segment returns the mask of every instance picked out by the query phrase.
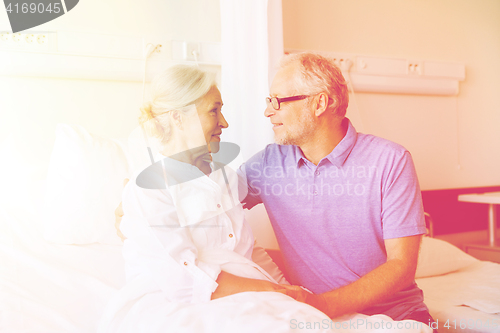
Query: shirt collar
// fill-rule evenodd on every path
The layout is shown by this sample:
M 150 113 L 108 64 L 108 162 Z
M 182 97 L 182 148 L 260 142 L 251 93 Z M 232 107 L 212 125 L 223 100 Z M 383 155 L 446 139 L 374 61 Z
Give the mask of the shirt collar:
M 325 157 L 327 159 L 334 165 L 339 167 L 343 165 L 353 148 L 357 140 L 357 133 L 354 127 L 348 118 L 345 118 L 344 121 L 347 121 L 348 128 L 345 136 L 339 143 L 332 151 L 332 152 Z M 305 163 L 306 159 L 301 149 L 297 146 L 294 146 L 295 160 L 297 164 L 299 168 L 301 163 Z
M 199 169 L 195 166 L 191 164 L 174 159 L 173 159 L 160 153 L 156 155 L 156 160 L 157 162 L 161 160 L 162 166 L 165 167 L 167 174 L 172 184 L 181 183 L 191 180 L 200 179 L 206 179 L 205 174 Z M 213 162 L 209 163 L 212 172 L 208 178 L 212 177 L 215 166 Z

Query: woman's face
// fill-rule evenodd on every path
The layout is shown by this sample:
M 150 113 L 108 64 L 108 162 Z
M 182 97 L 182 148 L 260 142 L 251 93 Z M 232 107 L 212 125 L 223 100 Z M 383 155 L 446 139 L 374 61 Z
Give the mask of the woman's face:
M 222 105 L 223 105 L 220 92 L 217 87 L 213 86 L 203 98 L 196 106 L 204 137 L 209 149 L 213 153 L 218 152 L 219 148 L 220 137 L 223 128 L 227 128 L 228 124 L 221 112 Z

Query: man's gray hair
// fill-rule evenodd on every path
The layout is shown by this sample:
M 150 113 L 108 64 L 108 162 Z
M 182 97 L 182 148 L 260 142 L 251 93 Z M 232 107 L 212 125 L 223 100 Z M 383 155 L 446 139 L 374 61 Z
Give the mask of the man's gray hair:
M 343 118 L 346 114 L 349 98 L 347 83 L 344 78 L 339 68 L 334 64 L 333 60 L 321 55 L 314 53 L 293 53 L 283 57 L 281 63 L 281 69 L 292 64 L 297 64 L 294 80 L 294 85 L 297 94 L 312 95 L 324 92 L 330 97 L 328 108 L 332 109 L 336 116 Z

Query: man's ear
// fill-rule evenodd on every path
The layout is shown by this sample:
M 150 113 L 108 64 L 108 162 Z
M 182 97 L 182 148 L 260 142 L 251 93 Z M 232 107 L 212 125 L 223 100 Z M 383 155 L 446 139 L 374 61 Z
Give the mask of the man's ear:
M 327 111 L 330 98 L 326 93 L 321 93 L 316 97 L 315 106 L 315 114 L 317 117 L 321 115 L 326 111 Z M 334 99 L 334 103 L 336 102 Z

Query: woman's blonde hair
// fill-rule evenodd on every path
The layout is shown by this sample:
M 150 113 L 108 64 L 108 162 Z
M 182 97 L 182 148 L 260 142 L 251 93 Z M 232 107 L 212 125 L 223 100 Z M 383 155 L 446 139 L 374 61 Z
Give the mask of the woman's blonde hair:
M 150 92 L 150 100 L 141 107 L 141 114 L 139 118 L 139 122 L 143 127 L 147 134 L 157 138 L 161 144 L 165 144 L 170 138 L 171 130 L 170 118 L 168 115 L 169 111 L 176 110 L 186 114 L 190 113 L 195 108 L 185 108 L 188 106 L 196 103 L 207 94 L 211 87 L 215 85 L 215 76 L 196 67 L 187 65 L 176 65 L 169 68 L 155 77 L 151 83 Z

